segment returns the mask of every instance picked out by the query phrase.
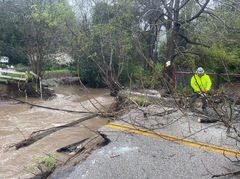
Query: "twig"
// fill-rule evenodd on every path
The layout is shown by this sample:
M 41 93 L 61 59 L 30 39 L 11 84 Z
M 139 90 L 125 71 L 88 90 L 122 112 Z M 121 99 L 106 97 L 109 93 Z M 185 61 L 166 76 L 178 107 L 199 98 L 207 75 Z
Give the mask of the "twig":
M 240 171 L 235 171 L 237 172 L 231 172 L 223 174 L 221 174 L 213 175 L 212 178 L 224 176 L 231 175 L 239 175 L 240 173 Z

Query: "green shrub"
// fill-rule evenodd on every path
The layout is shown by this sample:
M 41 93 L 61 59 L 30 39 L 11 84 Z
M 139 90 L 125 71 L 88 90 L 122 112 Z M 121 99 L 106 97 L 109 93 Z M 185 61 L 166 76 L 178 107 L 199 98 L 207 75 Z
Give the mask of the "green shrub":
M 52 156 L 51 154 L 47 154 L 46 156 L 42 157 L 37 156 L 36 155 L 35 160 L 37 164 L 37 165 L 48 168 L 52 167 L 55 163 L 56 161 Z
M 28 66 L 26 66 L 22 64 L 18 64 L 15 66 L 15 70 L 21 72 L 31 71 L 31 68 Z
M 0 68 L 7 68 L 7 64 L 1 64 Z
M 159 87 L 161 83 L 160 79 L 162 75 L 163 67 L 160 63 L 159 63 L 155 65 L 154 69 L 150 69 L 146 70 L 143 66 L 139 65 L 134 67 L 132 71 L 132 75 L 134 83 L 139 87 L 142 88 L 148 88 L 150 89 L 157 88 Z
M 130 96 L 129 99 L 137 103 L 138 105 L 143 106 L 150 106 L 148 105 L 152 104 L 151 100 L 150 100 L 143 96 Z

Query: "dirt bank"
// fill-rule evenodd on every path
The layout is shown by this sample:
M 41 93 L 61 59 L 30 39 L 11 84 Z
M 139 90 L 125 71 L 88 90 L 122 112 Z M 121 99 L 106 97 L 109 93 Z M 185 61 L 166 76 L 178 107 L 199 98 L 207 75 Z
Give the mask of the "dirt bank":
M 3 163 L 0 167 L 0 178 L 22 178 L 41 177 L 37 174 L 45 175 L 44 171 L 52 170 L 56 167 L 61 170 L 78 162 L 88 156 L 93 150 L 104 142 L 104 138 L 99 135 L 97 131 L 100 127 L 107 124 L 108 119 L 100 117 L 99 115 L 91 117 L 92 113 L 98 114 L 99 110 L 103 112 L 108 109 L 114 100 L 109 94 L 108 90 L 104 89 L 89 89 L 85 92 L 76 85 L 70 86 L 54 88 L 58 93 L 52 98 L 48 100 L 44 100 L 28 98 L 27 102 L 15 103 L 10 100 L 5 100 L 8 102 L 1 102 L 1 111 L 0 109 L 1 120 L 0 135 L 2 138 L 0 145 L 0 159 Z M 17 150 L 18 144 L 23 143 L 29 138 L 34 140 L 29 143 L 30 145 L 23 146 Z M 60 110 L 51 110 L 53 108 Z M 69 111 L 76 111 L 74 112 L 67 112 Z M 61 94 L 59 88 L 61 88 Z
M 40 89 L 39 88 L 36 84 L 32 83 L 18 82 L 3 82 L 5 83 L 0 83 L 0 98 L 1 100 L 10 98 L 29 97 L 40 97 L 41 95 Z M 53 95 L 53 91 L 47 88 L 43 87 L 42 90 L 42 92 L 43 98 L 47 98 Z

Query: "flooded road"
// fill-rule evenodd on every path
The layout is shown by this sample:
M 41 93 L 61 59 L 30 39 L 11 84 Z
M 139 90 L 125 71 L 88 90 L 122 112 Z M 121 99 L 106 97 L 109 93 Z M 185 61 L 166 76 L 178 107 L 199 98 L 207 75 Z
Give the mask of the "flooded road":
M 52 110 L 29 105 L 24 103 L 19 103 L 13 100 L 5 101 L 0 101 L 0 112 L 1 118 L 0 135 L 1 139 L 0 144 L 0 178 L 19 178 L 23 179 L 32 177 L 37 173 L 39 173 L 36 158 L 46 156 L 46 154 L 50 154 L 60 161 L 64 161 L 68 158 L 63 154 L 57 153 L 56 150 L 60 148 L 86 138 L 92 135 L 95 135 L 98 128 L 106 124 L 108 119 L 97 117 L 91 119 L 78 124 L 71 127 L 62 129 L 47 136 L 27 147 L 24 147 L 17 150 L 13 146 L 23 140 L 28 138 L 33 132 L 63 125 L 77 120 L 85 116 L 89 116 L 91 112 L 95 112 L 106 111 L 112 103 L 114 99 L 109 95 L 109 91 L 105 89 L 90 89 L 86 90 L 82 89 L 78 86 L 57 86 L 54 90 L 57 95 L 48 100 L 30 99 L 22 99 L 29 103 L 46 107 L 57 108 L 58 110 Z M 61 109 L 78 111 L 78 113 L 72 113 L 60 110 Z M 79 113 L 80 111 L 84 113 Z

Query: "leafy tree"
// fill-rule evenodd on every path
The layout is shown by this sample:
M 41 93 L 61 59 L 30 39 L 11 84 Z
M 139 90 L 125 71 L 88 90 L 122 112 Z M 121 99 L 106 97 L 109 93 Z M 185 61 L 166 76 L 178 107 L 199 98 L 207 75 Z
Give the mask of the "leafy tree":
M 140 43 L 138 44 L 143 45 L 142 51 L 145 56 L 145 58 L 152 68 L 158 61 L 165 65 L 165 62 L 170 60 L 171 64 L 178 64 L 194 68 L 198 65 L 209 64 L 209 61 L 214 53 L 209 54 L 214 48 L 216 53 L 216 45 L 221 49 L 215 55 L 214 59 L 221 60 L 221 64 L 225 63 L 225 68 L 229 67 L 230 70 L 237 71 L 233 64 L 238 64 L 239 54 L 237 54 L 239 41 L 239 4 L 236 0 L 230 1 L 215 1 L 210 4 L 209 0 L 202 1 L 182 0 L 154 1 L 144 1 L 138 0 L 139 5 L 137 13 L 139 16 L 139 24 L 142 28 L 141 33 L 136 32 L 138 39 L 144 39 L 146 43 Z M 172 75 L 172 65 L 165 69 L 170 78 Z M 213 64 L 212 69 L 215 69 L 214 64 L 218 60 L 212 60 L 210 64 Z M 224 57 L 229 57 L 224 59 L 219 57 L 221 53 L 225 53 Z M 143 50 L 149 48 L 148 52 Z
M 24 1 L 24 9 L 25 13 L 22 17 L 21 22 L 21 27 L 23 35 L 23 42 L 22 44 L 23 50 L 28 56 L 34 73 L 41 77 L 43 72 L 46 61 L 47 56 L 51 53 L 58 51 L 68 42 L 67 36 L 66 25 L 66 20 L 74 19 L 74 16 L 70 7 L 65 1 L 59 1 L 54 3 L 50 0 L 43 1 Z
M 75 37 L 74 40 L 81 52 L 85 53 L 88 59 L 93 61 L 98 68 L 102 78 L 105 84 L 108 85 L 113 95 L 115 95 L 121 88 L 119 81 L 122 72 L 126 65 L 126 62 L 132 59 L 130 53 L 133 48 L 133 43 L 131 31 L 129 27 L 131 27 L 132 19 L 132 15 L 131 11 L 132 6 L 129 0 L 128 7 L 122 2 L 120 1 L 113 4 L 104 3 L 102 2 L 96 3 L 93 8 L 92 23 L 87 28 L 82 24 L 80 32 L 73 33 Z
M 222 71 L 220 72 L 234 73 L 239 71 L 240 62 L 239 59 L 239 43 L 240 27 L 239 8 L 239 4 L 234 1 L 217 1 L 219 2 L 214 4 L 211 9 L 207 9 L 206 13 L 207 14 L 198 19 L 198 24 L 195 29 L 194 34 L 195 38 L 200 41 L 207 45 L 204 47 L 200 47 L 200 46 L 192 48 L 193 53 L 197 54 L 199 60 L 195 61 L 197 65 L 202 64 L 204 65 L 213 71 L 217 72 Z
M 138 1 L 145 8 L 142 16 L 140 17 L 145 24 L 145 31 L 147 30 L 151 32 L 150 35 L 153 35 L 154 40 L 152 44 L 157 44 L 159 40 L 160 35 L 165 31 L 166 35 L 166 47 L 165 58 L 167 59 L 163 59 L 162 63 L 169 61 L 173 64 L 175 57 L 182 53 L 184 53 L 187 48 L 187 44 L 194 44 L 198 45 L 201 44 L 193 39 L 192 40 L 189 32 L 192 32 L 192 24 L 196 23 L 197 19 L 203 14 L 205 13 L 205 10 L 210 0 L 207 0 L 202 3 L 199 1 L 193 1 L 171 0 L 166 1 Z M 156 51 L 150 50 L 153 52 L 159 51 L 159 49 L 154 50 Z M 170 71 L 168 71 L 169 76 L 170 75 Z M 138 9 L 142 11 L 142 8 Z M 153 56 L 155 55 L 150 55 L 150 57 Z M 171 68 L 167 69 L 171 70 Z
M 26 55 L 22 53 L 20 49 L 21 41 L 22 34 L 20 29 L 19 28 L 19 18 L 22 11 L 18 1 L 1 1 L 0 4 L 0 11 L 1 9 L 0 18 L 0 32 L 1 30 L 0 37 L 0 55 L 9 57 L 11 65 L 12 64 L 16 64 L 20 63 L 27 64 L 27 60 Z

